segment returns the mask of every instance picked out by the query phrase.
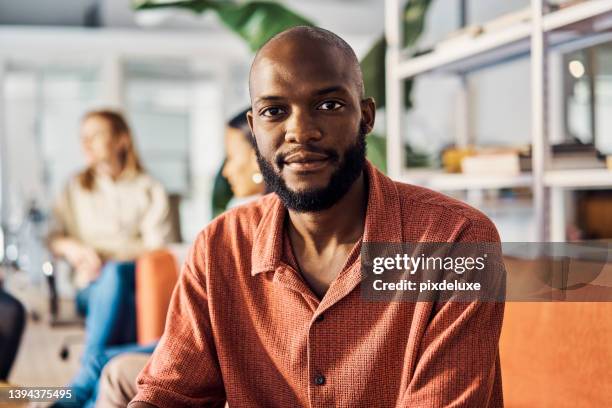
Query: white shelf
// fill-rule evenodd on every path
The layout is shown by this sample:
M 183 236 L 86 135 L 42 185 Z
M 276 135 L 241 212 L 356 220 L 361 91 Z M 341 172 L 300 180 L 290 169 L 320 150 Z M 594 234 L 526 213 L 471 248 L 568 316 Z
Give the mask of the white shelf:
M 544 184 L 549 187 L 554 187 L 571 189 L 588 188 L 608 188 L 612 187 L 612 171 L 607 169 L 573 169 L 569 170 L 551 170 L 544 173 Z
M 530 48 L 530 40 L 532 29 L 532 21 L 526 21 L 506 28 L 456 41 L 422 56 L 407 58 L 400 62 L 396 71 L 397 76 L 404 79 L 428 72 L 465 72 L 522 56 L 528 55 Z M 588 22 L 592 22 L 591 33 L 595 34 L 612 26 L 612 0 L 591 0 L 544 15 L 542 21 L 543 32 L 550 34 L 547 39 L 547 47 L 551 48 L 576 40 L 584 41 L 586 35 L 582 33 L 576 33 L 571 30 L 560 32 L 556 31 L 564 28 L 573 29 L 576 24 Z
M 419 185 L 436 190 L 451 191 L 461 190 L 480 189 L 512 188 L 517 187 L 531 187 L 533 179 L 531 173 L 523 173 L 515 176 L 491 175 L 473 175 L 446 173 L 440 170 L 418 169 L 407 169 L 401 177 L 401 181 L 412 184 Z
M 542 21 L 543 31 L 546 32 L 557 30 L 579 23 L 597 18 L 605 17 L 608 13 L 612 12 L 612 0 L 590 0 L 585 2 L 574 5 L 548 14 L 544 16 Z
M 458 41 L 453 45 L 446 45 L 445 47 L 417 57 L 406 59 L 400 63 L 397 69 L 397 75 L 401 78 L 407 78 L 430 71 L 466 71 L 488 63 L 526 52 L 529 48 L 529 39 L 531 31 L 531 24 L 526 22 L 521 24 L 491 33 L 478 35 L 465 41 Z

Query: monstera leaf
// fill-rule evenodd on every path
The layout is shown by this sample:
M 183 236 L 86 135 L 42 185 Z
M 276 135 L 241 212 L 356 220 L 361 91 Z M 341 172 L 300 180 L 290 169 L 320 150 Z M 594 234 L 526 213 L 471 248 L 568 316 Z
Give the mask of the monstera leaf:
M 253 51 L 257 50 L 269 39 L 275 35 L 291 27 L 303 25 L 312 26 L 313 22 L 291 11 L 279 3 L 270 1 L 259 1 L 239 2 L 227 0 L 178 0 L 174 1 L 160 0 L 133 0 L 135 10 L 141 10 L 165 8 L 178 8 L 187 9 L 200 14 L 208 11 L 215 12 L 221 21 L 232 31 L 240 36 L 249 46 Z

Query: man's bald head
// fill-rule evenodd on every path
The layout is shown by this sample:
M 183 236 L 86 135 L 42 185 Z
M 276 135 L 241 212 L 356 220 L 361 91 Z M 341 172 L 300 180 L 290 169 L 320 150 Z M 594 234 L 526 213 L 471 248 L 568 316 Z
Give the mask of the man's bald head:
M 252 92 L 253 73 L 263 59 L 282 61 L 283 55 L 285 56 L 293 50 L 297 50 L 310 51 L 312 57 L 312 52 L 319 51 L 321 55 L 335 53 L 336 57 L 342 58 L 342 63 L 345 68 L 347 73 L 352 77 L 352 81 L 359 95 L 363 98 L 365 93 L 361 69 L 358 59 L 354 51 L 347 42 L 337 35 L 327 30 L 317 27 L 301 26 L 297 26 L 284 31 L 276 35 L 270 39 L 260 48 L 256 54 L 251 67 L 249 79 L 249 88 Z M 321 61 L 323 64 L 327 61 Z

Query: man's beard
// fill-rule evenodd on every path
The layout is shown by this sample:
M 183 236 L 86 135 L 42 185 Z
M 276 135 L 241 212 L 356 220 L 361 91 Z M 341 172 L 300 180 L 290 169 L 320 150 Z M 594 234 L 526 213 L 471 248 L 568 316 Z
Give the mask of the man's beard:
M 362 122 L 357 137 L 357 142 L 346 150 L 338 167 L 332 174 L 326 187 L 315 189 L 309 189 L 301 191 L 294 191 L 288 188 L 283 178 L 276 171 L 271 163 L 261 156 L 258 148 L 256 147 L 257 160 L 268 191 L 276 193 L 287 208 L 299 212 L 317 212 L 330 208 L 340 200 L 348 191 L 353 184 L 362 173 L 365 166 L 366 156 L 366 129 Z M 306 146 L 305 150 L 325 154 L 332 160 L 338 160 L 338 154 L 334 151 L 317 148 L 313 148 Z M 275 160 L 280 170 L 285 165 L 284 160 L 285 155 L 277 155 Z

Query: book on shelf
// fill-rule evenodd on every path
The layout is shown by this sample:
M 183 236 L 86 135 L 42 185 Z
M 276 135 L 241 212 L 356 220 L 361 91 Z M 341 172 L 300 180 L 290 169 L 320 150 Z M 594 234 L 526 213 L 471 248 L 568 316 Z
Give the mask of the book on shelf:
M 551 148 L 552 158 L 550 166 L 551 170 L 595 169 L 605 168 L 606 164 L 603 157 L 593 144 L 571 143 L 552 144 Z
M 591 144 L 586 144 L 571 142 L 551 145 L 551 159 L 549 165 L 549 170 L 566 170 L 589 169 L 600 169 L 606 167 L 605 157 Z M 531 171 L 532 167 L 532 160 L 531 149 L 530 147 L 520 155 L 521 171 Z

